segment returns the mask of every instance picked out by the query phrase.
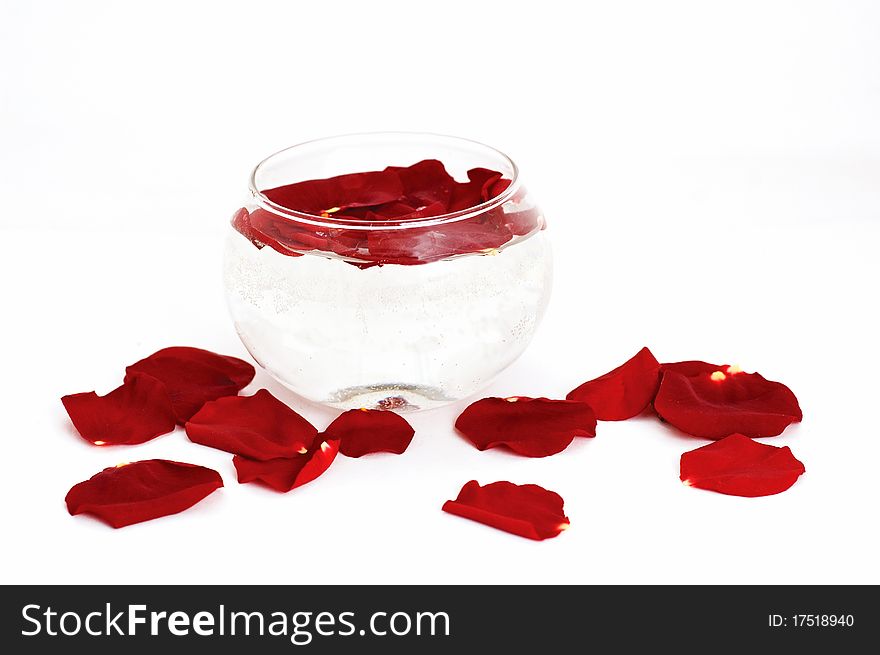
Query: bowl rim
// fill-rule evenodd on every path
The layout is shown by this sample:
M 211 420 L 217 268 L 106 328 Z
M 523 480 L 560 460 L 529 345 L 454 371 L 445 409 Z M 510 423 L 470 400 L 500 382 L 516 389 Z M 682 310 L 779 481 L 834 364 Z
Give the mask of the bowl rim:
M 249 191 L 255 202 L 261 209 L 295 222 L 323 228 L 354 228 L 362 230 L 395 230 L 438 225 L 471 219 L 504 204 L 516 195 L 520 188 L 519 168 L 512 158 L 500 150 L 476 140 L 438 133 L 403 131 L 377 131 L 352 133 L 311 139 L 279 150 L 262 159 L 252 170 L 249 180 Z M 418 139 L 441 139 L 473 145 L 489 150 L 503 158 L 509 165 L 512 172 L 511 183 L 502 193 L 487 201 L 462 210 L 434 216 L 377 221 L 343 217 L 330 219 L 326 217 L 288 208 L 273 202 L 257 187 L 256 180 L 261 168 L 277 157 L 296 149 L 317 144 L 361 137 L 381 137 L 381 136 Z

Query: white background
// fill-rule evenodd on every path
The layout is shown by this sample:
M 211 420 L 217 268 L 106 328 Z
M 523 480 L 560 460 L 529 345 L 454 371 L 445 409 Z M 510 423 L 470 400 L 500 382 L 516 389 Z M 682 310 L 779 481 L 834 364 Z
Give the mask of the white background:
M 878 299 L 880 223 L 880 4 L 869 2 L 309 2 L 64 3 L 10 1 L 0 8 L 0 271 L 2 277 L 1 572 L 2 582 L 224 583 L 521 582 L 878 583 L 877 472 L 880 447 L 876 411 L 880 386 Z M 478 139 L 510 153 L 548 217 L 557 260 L 554 298 L 533 345 L 484 395 L 562 395 L 649 345 L 662 361 L 695 358 L 740 365 L 788 383 L 800 398 L 806 420 L 768 443 L 790 445 L 808 471 L 789 492 L 764 499 L 734 498 L 688 488 L 677 479 L 679 454 L 702 444 L 648 419 L 600 424 L 597 439 L 579 440 L 561 455 L 535 461 L 502 452 L 479 452 L 452 431 L 453 419 L 467 403 L 410 417 L 418 433 L 406 455 L 338 460 L 319 481 L 285 495 L 236 482 L 230 456 L 189 443 L 181 430 L 142 446 L 99 450 L 77 437 L 58 400 L 63 394 L 117 386 L 126 365 L 165 345 L 192 345 L 245 357 L 227 316 L 219 278 L 221 243 L 253 163 L 281 147 L 323 135 L 384 129 L 434 131 Z M 71 485 L 114 463 L 154 456 L 216 467 L 227 486 L 184 514 L 115 531 L 88 517 L 69 517 L 62 499 Z M 540 484 L 563 494 L 572 528 L 553 541 L 534 543 L 443 513 L 439 507 L 470 478 Z M 260 373 L 251 391 L 266 385 L 322 429 L 335 413 L 302 403 Z

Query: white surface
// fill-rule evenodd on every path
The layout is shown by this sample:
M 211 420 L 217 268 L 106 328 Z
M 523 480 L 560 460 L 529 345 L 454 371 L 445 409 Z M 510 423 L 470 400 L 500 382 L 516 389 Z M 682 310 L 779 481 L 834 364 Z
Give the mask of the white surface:
M 0 11 L 0 240 L 3 298 L 2 435 L 2 582 L 408 582 L 877 582 L 878 347 L 877 286 L 880 273 L 880 7 L 874 2 L 735 3 L 585 3 L 577 15 L 568 3 L 446 3 L 441 11 L 412 3 L 154 3 L 140 10 L 121 3 L 5 3 Z M 190 444 L 181 431 L 136 448 L 96 449 L 75 435 L 57 398 L 65 393 L 115 387 L 126 365 L 165 345 L 194 345 L 243 356 L 227 316 L 220 286 L 220 256 L 226 221 L 245 191 L 246 175 L 258 159 L 282 146 L 322 135 L 374 129 L 422 129 L 477 138 L 511 153 L 548 216 L 556 253 L 556 287 L 544 324 L 527 352 L 486 394 L 560 395 L 649 345 L 660 358 L 733 362 L 789 384 L 801 400 L 806 420 L 769 443 L 791 446 L 808 471 L 790 491 L 764 499 L 732 498 L 688 488 L 678 481 L 678 455 L 700 445 L 646 419 L 600 425 L 597 439 L 579 440 L 561 455 L 539 460 L 476 450 L 451 431 L 461 405 L 411 417 L 418 434 L 406 455 L 340 460 L 318 481 L 285 496 L 236 482 L 229 455 Z M 88 518 L 67 516 L 62 499 L 70 486 L 116 461 L 162 456 L 216 467 L 228 486 L 182 515 L 114 531 Z M 536 544 L 442 513 L 439 506 L 470 478 L 538 483 L 562 493 L 573 527 L 555 540 Z M 260 374 L 253 388 L 266 385 L 323 428 L 334 413 L 303 405 Z M 318 552 L 327 566 L 304 566 Z

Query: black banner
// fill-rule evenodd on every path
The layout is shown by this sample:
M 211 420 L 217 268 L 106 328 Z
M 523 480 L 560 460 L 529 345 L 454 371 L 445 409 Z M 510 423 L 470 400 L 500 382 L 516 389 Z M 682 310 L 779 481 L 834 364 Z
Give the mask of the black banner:
M 855 652 L 856 645 L 869 643 L 877 631 L 879 605 L 874 587 L 811 586 L 765 587 L 674 586 L 629 587 L 471 586 L 270 586 L 145 586 L 23 586 L 2 588 L 2 644 L 8 652 L 58 653 L 81 647 L 91 654 L 115 653 L 135 645 L 161 648 L 163 654 L 200 652 L 192 648 L 211 648 L 225 641 L 254 653 L 339 653 L 378 647 L 389 653 L 448 653 L 452 648 L 490 646 L 494 652 L 544 652 L 548 647 L 633 649 L 647 644 L 698 652 L 728 651 L 739 647 L 755 653 L 778 647 L 834 648 L 839 652 Z

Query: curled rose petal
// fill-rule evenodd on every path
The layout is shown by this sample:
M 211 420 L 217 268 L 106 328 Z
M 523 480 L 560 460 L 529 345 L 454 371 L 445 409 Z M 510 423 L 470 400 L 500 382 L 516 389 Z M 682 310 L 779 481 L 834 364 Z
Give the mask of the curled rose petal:
M 767 380 L 757 373 L 746 373 L 734 366 L 720 366 L 702 362 L 682 362 L 662 365 L 663 376 L 654 404 L 655 410 L 664 421 L 691 435 L 712 439 L 720 439 L 737 432 L 751 438 L 777 436 L 790 424 L 802 420 L 802 413 L 795 396 L 788 387 L 781 383 Z
M 206 403 L 185 425 L 188 438 L 196 443 L 257 460 L 292 457 L 303 452 L 312 446 L 317 430 L 305 419 L 266 390 L 262 389 L 252 396 L 230 396 Z
M 515 236 L 521 236 L 529 234 L 537 230 L 544 229 L 545 225 L 543 217 L 539 209 L 535 207 L 513 211 L 504 211 L 503 207 L 498 207 L 491 210 L 487 213 L 487 222 L 496 225 L 498 230 L 504 230 Z
M 682 454 L 680 465 L 680 478 L 686 485 L 714 491 L 729 495 L 756 497 L 781 493 L 791 487 L 805 470 L 804 465 L 794 457 L 789 448 L 762 444 L 740 434 L 733 434 L 713 443 Z
M 361 207 L 381 204 L 400 199 L 403 195 L 403 188 L 399 175 L 394 171 L 387 170 L 348 174 L 322 179 L 309 180 L 262 191 L 264 195 L 276 204 L 288 209 L 315 215 L 332 214 L 351 207 Z
M 584 383 L 569 393 L 567 399 L 585 402 L 593 408 L 599 420 L 611 421 L 626 420 L 639 414 L 648 407 L 656 395 L 660 382 L 660 364 L 646 346 L 625 363 L 600 377 Z
M 135 373 L 126 377 L 123 385 L 102 397 L 92 392 L 87 392 L 64 396 L 61 400 L 72 422 L 81 436 L 96 445 L 123 445 L 140 444 L 174 430 L 177 420 L 168 394 L 163 384 L 151 376 Z
M 557 536 L 569 527 L 570 522 L 564 513 L 564 502 L 561 496 L 534 484 L 518 485 L 505 481 L 494 482 L 481 487 L 477 481 L 473 480 L 465 484 L 455 500 L 448 500 L 442 507 L 443 511 L 479 522 L 516 535 L 536 540 L 542 540 Z
M 262 209 L 257 209 L 250 213 L 250 227 L 259 240 L 265 241 L 275 250 L 283 254 L 292 254 L 297 255 L 314 250 L 346 256 L 358 256 L 358 251 L 367 237 L 363 231 L 343 228 L 318 227 L 298 222 L 287 217 L 278 215 Z
M 289 256 L 301 256 L 301 253 L 284 246 L 275 238 L 266 232 L 261 231 L 254 223 L 252 214 L 245 208 L 241 208 L 234 214 L 231 226 L 252 242 L 259 250 L 268 245 L 274 250 L 282 254 Z M 267 213 L 257 209 L 254 214 L 258 212 Z
M 481 195 L 484 201 L 490 200 L 502 194 L 509 187 L 513 180 L 498 177 L 494 179 L 488 180 L 481 189 Z
M 388 167 L 385 171 L 392 171 L 397 174 L 402 185 L 404 196 L 412 201 L 417 206 L 437 205 L 437 215 L 446 213 L 453 187 L 457 184 L 446 170 L 442 162 L 433 160 L 424 160 L 407 167 Z
M 208 401 L 225 396 L 233 396 L 249 384 L 256 372 L 252 366 L 243 360 L 196 348 L 178 346 L 170 348 L 164 348 L 124 369 L 127 376 L 136 373 L 144 373 L 155 378 L 165 385 L 178 422 L 182 425 Z
M 159 459 L 154 459 L 123 464 L 105 469 L 87 480 L 72 487 L 65 498 L 70 515 L 91 514 L 115 528 L 121 527 L 181 512 L 197 503 L 223 485 L 222 479 L 216 471 L 202 466 Z
M 233 357 L 220 355 L 206 350 L 188 347 L 170 347 L 161 350 L 127 367 L 126 374 L 143 373 L 151 376 L 163 383 L 166 388 L 179 423 L 183 424 L 207 402 L 225 396 L 235 395 L 252 380 L 255 374 L 255 367 L 244 361 Z
M 355 409 L 344 412 L 331 423 L 323 433 L 326 437 L 340 440 L 339 450 L 344 456 L 357 458 L 370 453 L 385 452 L 401 454 L 407 449 L 414 435 L 414 430 L 402 416 L 390 411 L 367 409 Z
M 262 461 L 252 459 L 238 455 L 233 458 L 233 463 L 236 469 L 239 483 L 260 482 L 279 492 L 286 492 L 312 481 L 324 473 L 333 462 L 339 450 L 339 440 L 330 439 L 320 435 L 306 452 L 290 458 L 278 458 Z
M 468 182 L 457 183 L 453 189 L 448 208 L 450 212 L 460 211 L 474 207 L 489 200 L 505 190 L 509 183 L 505 185 L 501 182 L 502 174 L 498 172 L 483 168 L 475 168 L 467 171 Z M 493 193 L 497 189 L 499 193 Z
M 511 397 L 507 398 L 487 398 L 477 401 L 466 408 L 456 421 L 455 427 L 480 450 L 504 446 L 521 455 L 532 457 L 545 457 L 562 451 L 577 437 L 595 437 L 596 416 L 589 404 L 571 400 L 552 400 L 544 398 Z

